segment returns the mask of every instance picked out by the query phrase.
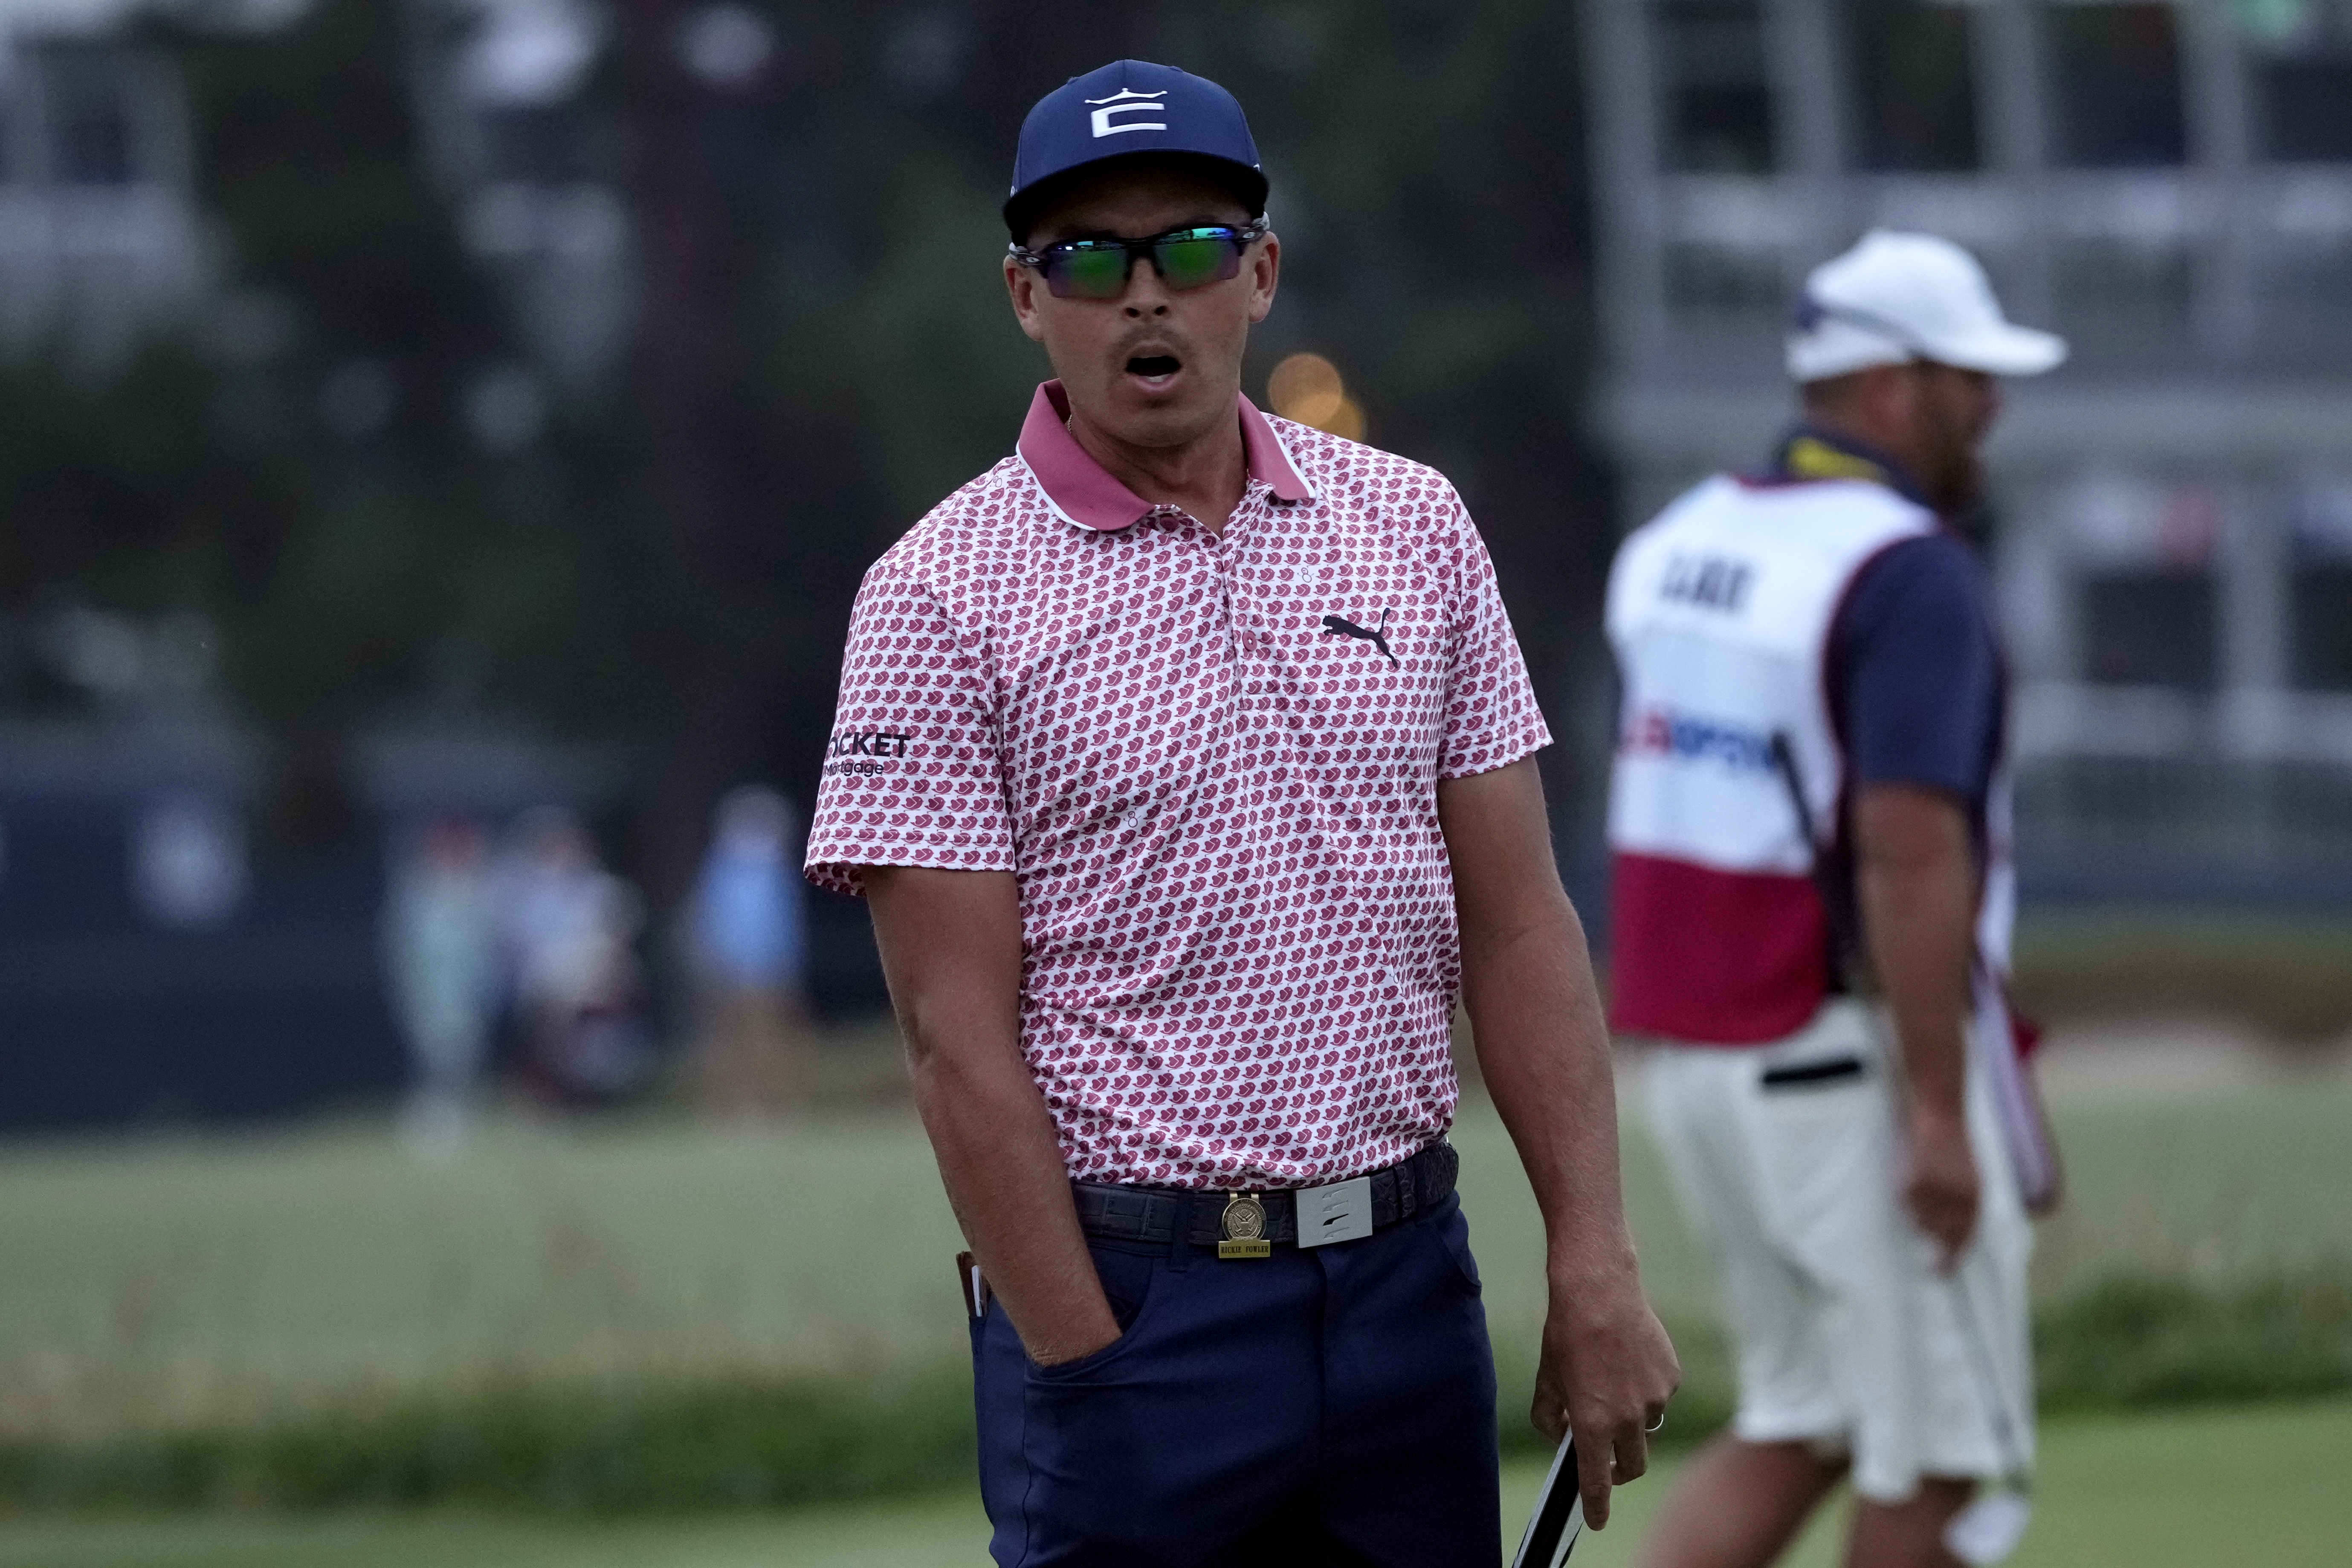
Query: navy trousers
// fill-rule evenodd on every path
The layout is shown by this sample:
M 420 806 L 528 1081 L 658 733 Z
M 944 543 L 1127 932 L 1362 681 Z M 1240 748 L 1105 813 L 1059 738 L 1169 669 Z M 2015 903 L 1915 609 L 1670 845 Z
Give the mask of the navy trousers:
M 1000 1304 L 972 1324 L 982 1488 L 1001 1568 L 1492 1568 L 1500 1559 L 1495 1378 L 1477 1276 L 1457 1197 L 1428 1212 L 1360 1240 L 1307 1250 L 1279 1245 L 1269 1258 L 1219 1260 L 1213 1248 L 1095 1241 L 1090 1249 L 1123 1337 L 1093 1355 L 1047 1368 L 1029 1360 Z

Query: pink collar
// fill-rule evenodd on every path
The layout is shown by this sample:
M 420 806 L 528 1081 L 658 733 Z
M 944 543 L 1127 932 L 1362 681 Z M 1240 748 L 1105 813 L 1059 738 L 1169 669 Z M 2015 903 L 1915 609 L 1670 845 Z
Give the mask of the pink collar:
M 1066 427 L 1070 405 L 1058 379 L 1040 384 L 1024 425 L 1017 449 L 1055 510 L 1066 520 L 1103 532 L 1127 528 L 1156 510 L 1106 470 L 1082 448 Z M 1299 474 L 1279 436 L 1244 395 L 1236 399 L 1249 475 L 1253 480 L 1267 483 L 1276 498 L 1287 501 L 1312 500 L 1315 493 Z

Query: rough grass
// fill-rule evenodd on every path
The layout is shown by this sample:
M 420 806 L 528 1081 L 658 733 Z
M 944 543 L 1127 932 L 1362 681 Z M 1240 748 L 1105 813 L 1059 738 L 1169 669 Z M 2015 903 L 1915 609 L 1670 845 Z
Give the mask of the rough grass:
M 262 1138 L 15 1147 L 0 1155 L 0 1504 L 298 1508 L 434 1502 L 562 1515 L 771 1506 L 896 1493 L 967 1473 L 965 1332 L 948 1265 L 958 1243 L 920 1133 L 902 1112 L 877 1110 L 770 1137 L 719 1136 L 660 1122 L 573 1130 L 503 1126 L 450 1169 L 416 1166 L 378 1128 L 355 1125 Z M 2074 1207 L 2044 1230 L 2037 1273 L 2045 1400 L 2053 1410 L 2121 1409 L 2342 1390 L 2352 1361 L 2352 1092 L 2248 1091 L 2200 1103 L 2061 1106 Z M 1539 1451 L 1521 1416 L 1544 1300 L 1540 1226 L 1500 1126 L 1474 1104 L 1456 1136 L 1503 1376 L 1506 1447 Z M 1626 1186 L 1648 1283 L 1681 1348 L 1688 1378 L 1667 1435 L 1695 1439 L 1728 1413 L 1729 1375 L 1696 1262 L 1675 1219 L 1637 1113 L 1627 1115 Z
M 79 1440 L 22 1438 L 0 1444 L 0 1506 L 16 1510 L 185 1509 L 251 1511 L 429 1506 L 564 1515 L 628 1516 L 754 1510 L 903 1495 L 956 1482 L 970 1474 L 972 1434 L 967 1379 L 945 1373 L 878 1390 L 753 1377 L 679 1385 L 660 1380 L 595 1390 L 514 1385 L 308 1414 L 271 1422 Z M 2045 1411 L 2115 1413 L 2179 1405 L 2311 1397 L 2352 1392 L 2352 1273 L 2336 1269 L 2212 1290 L 2179 1279 L 2113 1276 L 2040 1311 L 2035 1328 Z M 1729 1416 L 1731 1385 L 1712 1331 L 1682 1328 L 1687 1378 L 1659 1446 L 1671 1451 L 1706 1437 Z M 1500 1437 L 1507 1455 L 1533 1459 L 1549 1447 L 1507 1405 Z
M 2289 1045 L 2315 1043 L 2352 1034 L 2352 921 L 2333 918 L 2226 911 L 2092 910 L 2032 911 L 2021 921 L 2017 944 L 2017 991 L 2029 1010 L 2050 1015 L 2153 1016 L 2181 1012 L 2244 1018 Z
M 2309 1397 L 2352 1391 L 2352 1269 L 2341 1266 L 2211 1288 L 2176 1277 L 2118 1275 L 2103 1279 L 2036 1314 L 2035 1341 L 2041 1402 L 2045 1410 L 2116 1410 Z

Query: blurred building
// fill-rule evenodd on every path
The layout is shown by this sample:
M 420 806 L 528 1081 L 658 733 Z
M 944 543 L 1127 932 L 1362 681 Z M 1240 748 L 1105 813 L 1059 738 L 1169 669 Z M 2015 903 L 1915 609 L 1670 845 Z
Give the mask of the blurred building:
M 1804 273 L 1874 226 L 1931 230 L 1967 244 L 1985 260 L 2013 317 L 2065 332 L 2076 353 L 2062 372 L 2017 387 L 1994 447 L 2000 587 L 2020 689 L 2018 734 L 2028 891 L 2044 898 L 2340 899 L 2352 891 L 2352 3 L 2320 0 L 1585 0 L 1587 57 L 1609 361 L 1597 411 L 1622 462 L 1629 527 L 1704 470 L 1754 464 L 1790 408 L 1779 339 Z
M 62 0 L 28 5 L 20 2 L 0 9 L 0 331 L 16 341 L 54 328 L 99 345 L 117 340 L 145 319 L 186 306 L 197 291 L 202 274 L 199 226 L 189 187 L 184 107 L 167 66 L 111 36 L 112 26 L 133 7 L 118 0 Z
M 599 122 L 580 90 L 605 38 L 606 18 L 585 0 L 404 0 L 416 40 L 413 74 L 422 129 L 438 177 L 461 214 L 461 231 L 470 251 L 490 269 L 540 367 L 574 382 L 611 371 L 623 350 L 630 321 L 627 208 L 612 154 L 610 128 Z

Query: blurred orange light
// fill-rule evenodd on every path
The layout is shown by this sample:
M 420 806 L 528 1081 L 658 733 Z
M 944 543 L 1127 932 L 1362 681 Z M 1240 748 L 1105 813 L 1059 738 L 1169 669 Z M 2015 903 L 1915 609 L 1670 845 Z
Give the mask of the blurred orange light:
M 1350 440 L 1363 440 L 1365 429 L 1365 417 L 1361 407 L 1351 398 L 1343 395 L 1329 417 L 1318 423 L 1318 427 L 1330 434 Z
M 1318 428 L 1334 429 L 1330 422 L 1353 405 L 1346 395 L 1341 375 L 1330 361 L 1316 353 L 1303 353 L 1288 356 L 1278 363 L 1269 377 L 1267 397 L 1276 414 Z M 1358 429 L 1361 426 L 1360 411 L 1355 415 Z

